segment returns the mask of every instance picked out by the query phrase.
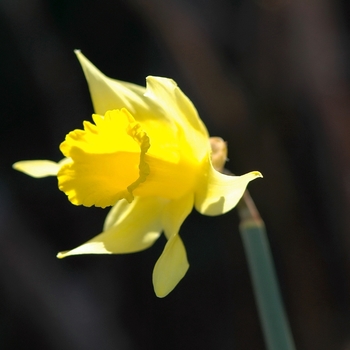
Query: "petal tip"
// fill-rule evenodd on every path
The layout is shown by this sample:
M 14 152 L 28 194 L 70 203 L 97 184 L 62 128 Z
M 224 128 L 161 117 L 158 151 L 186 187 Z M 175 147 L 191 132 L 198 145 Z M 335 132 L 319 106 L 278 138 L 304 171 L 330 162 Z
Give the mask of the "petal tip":
M 171 291 L 169 291 L 165 293 L 162 291 L 157 291 L 155 288 L 154 291 L 157 297 L 159 298 L 163 298 L 167 296 L 170 292 Z
M 20 170 L 18 168 L 18 163 L 20 162 L 15 162 L 17 163 L 12 164 L 12 168 L 16 170 Z
M 24 173 L 35 178 L 41 178 L 49 176 L 56 176 L 59 169 L 59 164 L 55 162 L 47 160 L 25 160 L 23 161 L 19 161 L 13 164 L 12 168 L 16 170 Z
M 172 292 L 181 280 L 185 275 L 189 268 L 189 265 L 188 262 L 186 267 L 184 267 L 184 271 L 181 277 L 178 277 L 178 282 L 177 280 L 175 284 L 169 285 L 161 283 L 158 282 L 153 279 L 153 283 L 155 295 L 159 298 L 163 298 L 165 297 Z
M 64 252 L 59 252 L 56 256 L 58 259 L 62 259 L 66 257 L 68 252 L 69 251 L 62 251 Z
M 152 279 L 155 293 L 157 297 L 161 298 L 166 296 L 175 288 L 185 275 L 189 268 L 186 251 L 183 242 L 178 234 L 174 234 L 167 242 L 161 255 L 155 265 L 153 271 Z
M 252 171 L 251 173 L 256 179 L 258 177 L 263 178 L 263 175 L 258 171 Z

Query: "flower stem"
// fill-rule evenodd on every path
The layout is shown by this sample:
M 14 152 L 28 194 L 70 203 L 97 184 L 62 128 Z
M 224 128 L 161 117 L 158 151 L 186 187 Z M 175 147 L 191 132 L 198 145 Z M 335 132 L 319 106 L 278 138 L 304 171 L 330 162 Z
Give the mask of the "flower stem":
M 247 257 L 253 287 L 263 332 L 266 344 L 267 350 L 295 350 L 294 342 L 282 301 L 274 265 L 264 224 L 254 203 L 247 189 L 237 206 L 241 221 L 240 226 L 240 232 Z M 227 144 L 220 138 L 211 136 L 210 140 L 212 151 L 212 164 L 216 170 L 229 175 L 234 175 L 223 167 L 227 159 Z
M 265 229 L 265 226 L 247 190 L 237 207 L 241 219 L 240 228 L 240 232 L 248 262 L 253 287 L 267 350 L 294 350 L 295 347 L 292 335 L 284 308 L 271 253 L 268 240 Z

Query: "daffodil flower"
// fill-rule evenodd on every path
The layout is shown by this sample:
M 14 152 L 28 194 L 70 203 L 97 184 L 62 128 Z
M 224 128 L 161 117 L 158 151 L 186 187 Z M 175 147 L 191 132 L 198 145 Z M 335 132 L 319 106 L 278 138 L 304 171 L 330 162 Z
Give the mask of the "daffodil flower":
M 137 252 L 150 247 L 164 231 L 167 241 L 165 247 L 154 268 L 153 283 L 156 295 L 161 298 L 167 295 L 185 275 L 189 267 L 185 247 L 179 235 L 180 227 L 193 208 L 204 215 L 215 215 L 224 214 L 235 206 L 243 194 L 248 183 L 262 174 L 256 171 L 240 176 L 228 176 L 216 171 L 212 165 L 209 135 L 194 106 L 173 80 L 154 76 L 147 77 L 145 87 L 108 78 L 93 65 L 80 51 L 76 51 L 89 86 L 94 108 L 93 123 L 85 121 L 83 129 L 70 132 L 59 147 L 65 159 L 57 163 L 46 160 L 22 161 L 14 164 L 14 168 L 34 177 L 57 176 L 59 189 L 65 193 L 74 205 L 112 207 L 106 219 L 102 233 L 76 248 L 58 254 L 59 258 L 82 254 L 112 254 Z

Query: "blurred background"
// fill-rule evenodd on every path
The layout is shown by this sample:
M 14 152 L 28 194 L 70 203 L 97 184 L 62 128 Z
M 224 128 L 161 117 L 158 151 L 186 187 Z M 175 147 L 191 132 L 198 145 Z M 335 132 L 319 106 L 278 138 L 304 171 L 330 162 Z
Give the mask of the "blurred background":
M 236 210 L 223 216 L 211 218 L 192 213 L 181 229 L 191 267 L 186 276 L 172 293 L 164 299 L 155 298 L 151 281 L 152 269 L 165 244 L 163 237 L 150 249 L 136 254 L 109 256 L 81 256 L 58 260 L 55 256 L 58 251 L 72 248 L 100 233 L 107 210 L 72 206 L 58 189 L 56 178 L 33 179 L 10 168 L 15 161 L 29 159 L 62 159 L 58 147 L 68 132 L 81 127 L 83 120 L 90 120 L 93 111 L 86 82 L 73 50 L 79 49 L 108 76 L 144 85 L 146 75 L 159 75 L 173 78 L 193 101 L 212 136 L 222 136 L 228 143 L 230 160 L 226 167 L 238 175 L 255 169 L 264 173 L 264 179 L 251 182 L 249 189 L 265 222 L 286 307 L 297 349 L 304 350 L 350 349 L 350 130 L 349 56 L 350 5 L 346 0 L 205 0 L 0 0 L 0 107 L 0 349 L 100 350 L 217 349 L 259 350 L 265 348 L 240 235 Z

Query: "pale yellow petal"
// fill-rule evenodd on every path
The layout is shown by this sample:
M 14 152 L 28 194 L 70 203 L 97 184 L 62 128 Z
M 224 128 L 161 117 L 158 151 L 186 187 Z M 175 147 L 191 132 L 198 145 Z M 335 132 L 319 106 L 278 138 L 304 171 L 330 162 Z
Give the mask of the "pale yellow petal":
M 77 49 L 75 52 L 80 62 L 87 80 L 95 112 L 98 114 L 103 115 L 109 110 L 125 108 L 129 110 L 136 120 L 141 123 L 142 127 L 152 140 L 152 147 L 150 151 L 158 153 L 169 146 L 178 145 L 178 129 L 174 122 L 154 100 L 144 96 L 147 88 L 130 83 L 109 78 L 99 70 Z
M 89 88 L 95 112 L 98 114 L 104 115 L 106 111 L 116 109 L 126 108 L 135 116 L 141 114 L 149 114 L 150 106 L 146 104 L 144 98 L 145 88 L 134 84 L 116 80 L 110 78 L 105 75 L 99 70 L 77 49 L 75 52 L 83 69 Z
M 208 140 L 208 133 L 197 112 L 191 101 L 186 97 L 173 80 L 165 78 L 151 77 L 147 77 L 147 89 L 141 86 L 109 78 L 100 71 L 77 49 L 76 54 L 81 64 L 88 83 L 94 107 L 96 113 L 103 115 L 107 110 L 127 108 L 135 118 L 142 126 L 152 141 L 152 145 L 150 152 L 158 152 L 168 145 L 181 144 L 181 148 L 185 150 L 183 153 L 189 157 L 195 156 L 197 160 L 201 161 L 210 148 Z
M 187 217 L 193 209 L 194 203 L 194 193 L 188 193 L 183 197 L 179 199 L 170 201 L 165 207 L 163 212 L 162 219 L 162 226 L 167 239 L 170 239 L 174 235 L 178 233 L 182 224 Z
M 137 216 L 140 221 L 144 220 L 148 220 L 145 214 L 151 214 L 147 216 L 154 218 L 158 214 L 162 216 L 163 211 L 169 200 L 163 199 L 164 198 L 147 197 L 143 198 L 139 197 L 135 197 L 133 202 L 129 203 L 125 200 L 121 200 L 115 205 L 111 208 L 106 217 L 104 224 L 103 231 L 107 231 L 113 226 L 117 226 L 121 224 L 124 220 L 133 220 Z M 153 214 L 153 209 L 155 211 Z
M 58 163 L 48 160 L 29 160 L 27 161 L 20 161 L 13 164 L 13 168 L 35 178 L 41 178 L 49 176 L 56 176 L 59 169 L 60 169 L 61 165 Z
M 146 78 L 147 84 L 146 92 L 145 96 L 152 100 L 163 109 L 164 113 L 170 118 L 176 122 L 180 129 L 184 134 L 183 136 L 187 143 L 191 145 L 191 149 L 197 159 L 201 161 L 207 153 L 210 148 L 208 131 L 198 115 L 198 113 L 191 101 L 181 90 L 172 79 L 150 76 Z
M 180 157 L 178 163 L 173 163 L 170 155 L 169 161 L 157 158 L 156 155 L 152 157 L 147 153 L 144 158 L 146 163 L 149 165 L 149 174 L 146 180 L 137 187 L 132 193 L 136 196 L 156 196 L 171 199 L 177 199 L 181 198 L 188 193 L 193 193 L 196 186 L 196 182 L 200 168 L 199 165 L 193 162 L 186 161 L 186 158 Z M 159 155 L 162 155 L 166 152 L 164 152 Z
M 151 246 L 160 235 L 162 229 L 161 224 L 161 218 L 164 205 L 164 200 L 159 198 L 142 198 L 136 197 L 133 202 L 129 204 L 126 200 L 122 200 L 116 204 L 108 218 L 108 224 L 106 224 L 107 229 L 103 232 L 82 245 L 72 250 L 58 253 L 57 257 L 62 258 L 73 255 L 88 254 L 115 254 L 137 252 L 145 249 Z
M 155 292 L 158 297 L 164 297 L 172 291 L 186 273 L 189 267 L 185 248 L 181 239 L 178 233 L 180 227 L 193 208 L 193 194 L 189 194 L 179 200 L 170 202 L 164 209 L 162 221 L 162 225 L 168 241 L 163 251 L 154 268 L 153 275 L 153 283 Z
M 250 172 L 241 176 L 230 176 L 217 172 L 209 163 L 208 170 L 196 192 L 195 197 L 195 208 L 202 214 L 213 216 L 223 214 L 234 208 L 242 196 L 249 182 L 259 177 L 262 177 L 261 173 L 257 171 Z
M 155 294 L 159 297 L 164 297 L 170 293 L 185 275 L 189 267 L 187 259 L 186 251 L 182 241 L 179 235 L 174 235 L 167 243 L 163 252 L 156 264 L 153 271 L 153 282 Z

